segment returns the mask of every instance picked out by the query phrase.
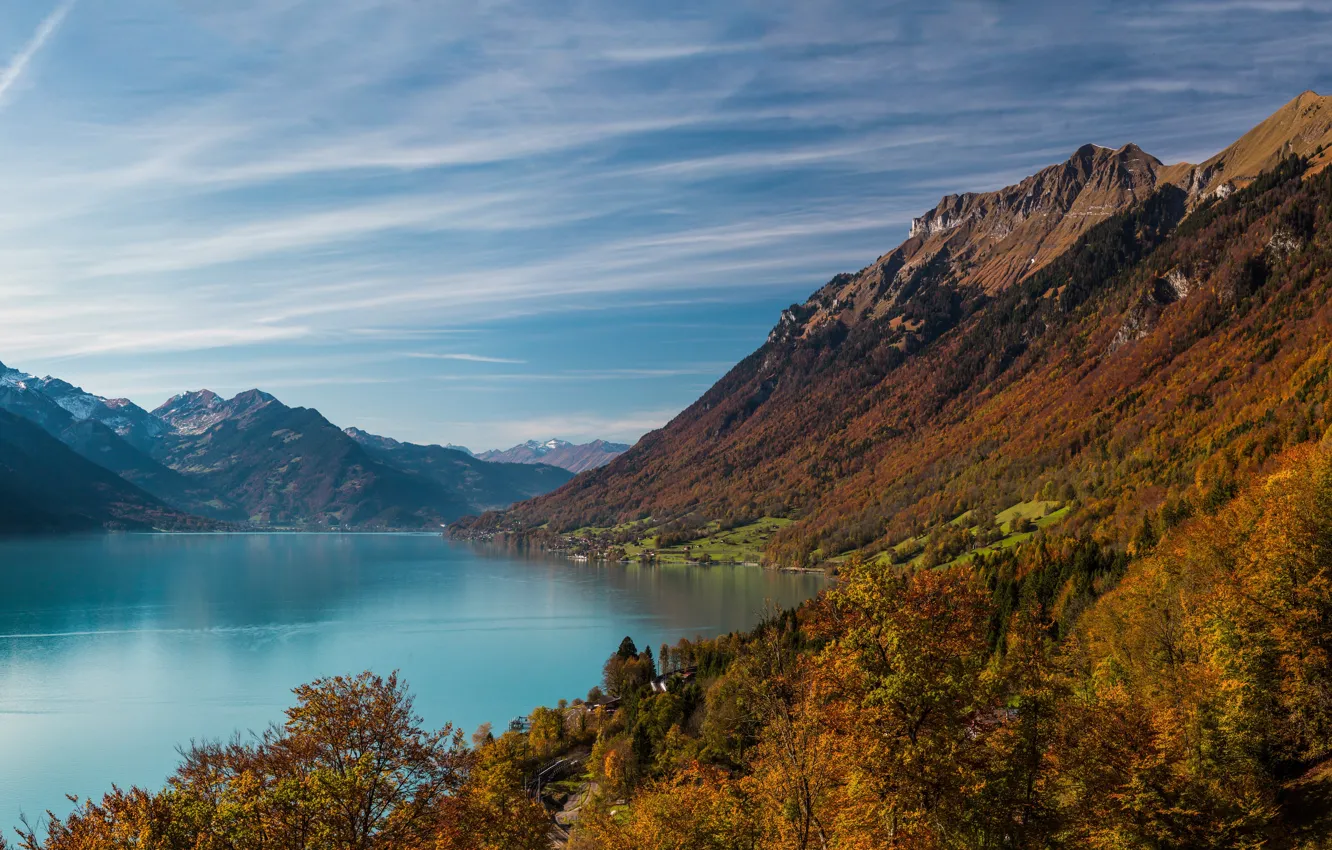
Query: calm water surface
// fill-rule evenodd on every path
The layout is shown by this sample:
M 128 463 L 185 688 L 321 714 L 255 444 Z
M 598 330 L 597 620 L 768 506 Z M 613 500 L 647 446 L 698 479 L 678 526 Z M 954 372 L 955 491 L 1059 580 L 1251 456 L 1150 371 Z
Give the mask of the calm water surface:
M 484 720 L 499 723 L 536 705 L 582 696 L 599 679 L 601 663 L 628 633 L 641 645 L 751 627 L 768 599 L 788 607 L 817 593 L 824 580 L 743 567 L 687 568 L 578 564 L 562 559 L 523 559 L 418 535 L 116 535 L 101 537 L 0 541 L 0 827 L 7 831 L 21 812 L 68 811 L 64 794 L 99 795 L 112 784 L 159 787 L 178 761 L 175 747 L 197 738 L 218 738 L 280 720 L 294 686 L 323 675 L 400 669 L 416 693 L 418 710 L 433 727 L 451 720 L 469 732 Z

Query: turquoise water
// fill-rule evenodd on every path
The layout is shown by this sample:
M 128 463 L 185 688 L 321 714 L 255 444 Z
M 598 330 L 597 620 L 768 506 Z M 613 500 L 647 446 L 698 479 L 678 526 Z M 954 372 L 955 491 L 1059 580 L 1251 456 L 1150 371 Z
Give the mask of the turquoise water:
M 534 706 L 582 696 L 599 680 L 601 664 L 627 633 L 641 645 L 748 628 L 756 622 L 768 598 L 787 607 L 817 593 L 821 577 L 773 573 L 750 567 L 663 568 L 577 563 L 562 559 L 526 559 L 421 535 L 113 535 L 100 537 L 0 541 L 0 827 L 8 831 L 23 810 L 31 818 L 47 808 L 68 811 L 64 794 L 101 795 L 111 784 L 159 787 L 177 762 L 176 747 L 195 739 L 214 739 L 280 721 L 292 687 L 323 675 L 399 669 L 417 694 L 417 709 L 432 727 L 452 721 L 469 733 L 483 721 L 502 723 Z

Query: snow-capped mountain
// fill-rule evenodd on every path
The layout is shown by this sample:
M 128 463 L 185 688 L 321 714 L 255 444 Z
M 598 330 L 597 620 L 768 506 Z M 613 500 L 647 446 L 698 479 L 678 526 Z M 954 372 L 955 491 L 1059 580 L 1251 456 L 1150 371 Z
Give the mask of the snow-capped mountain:
M 33 427 L 64 446 L 59 451 L 32 439 L 34 457 L 12 459 L 10 480 L 0 477 L 0 506 L 21 504 L 25 489 L 37 493 L 41 469 L 71 469 L 66 474 L 116 495 L 115 505 L 129 506 L 119 514 L 98 503 L 85 510 L 92 523 L 107 526 L 207 527 L 209 520 L 286 527 L 432 528 L 463 515 L 501 508 L 554 489 L 569 479 L 569 472 L 552 466 L 516 467 L 483 462 L 469 452 L 409 444 L 349 429 L 345 434 L 314 409 L 290 407 L 257 388 L 226 399 L 207 389 L 177 394 L 151 413 L 127 400 L 102 398 L 57 377 L 39 378 L 0 363 L 0 424 L 18 440 Z M 32 528 L 78 527 L 71 519 L 24 520 Z M 531 450 L 549 458 L 569 447 L 561 441 L 548 441 Z M 100 471 L 91 478 L 76 471 L 88 460 Z M 21 460 L 38 478 L 17 477 Z M 12 449 L 0 434 L 0 454 Z M 71 495 L 66 501 L 77 507 L 83 503 Z M 73 459 L 57 457 L 66 450 Z
M 149 451 L 155 440 L 167 432 L 167 427 L 161 420 L 127 399 L 120 398 L 110 399 L 92 394 L 63 380 L 49 376 L 38 378 L 0 363 L 0 386 L 17 393 L 35 394 L 59 407 L 77 421 L 99 421 L 140 450 Z M 42 405 L 43 400 L 25 399 L 29 404 Z
M 223 420 L 238 418 L 277 401 L 274 397 L 257 389 L 253 389 L 239 394 L 230 399 L 225 399 L 210 390 L 204 389 L 175 395 L 153 411 L 153 415 L 166 424 L 174 433 L 182 435 L 199 435 Z
M 581 445 L 558 439 L 550 439 L 545 441 L 531 440 L 506 450 L 493 450 L 476 454 L 478 458 L 486 461 L 510 463 L 545 464 L 561 467 L 575 473 L 605 465 L 629 449 L 629 445 L 597 440 Z

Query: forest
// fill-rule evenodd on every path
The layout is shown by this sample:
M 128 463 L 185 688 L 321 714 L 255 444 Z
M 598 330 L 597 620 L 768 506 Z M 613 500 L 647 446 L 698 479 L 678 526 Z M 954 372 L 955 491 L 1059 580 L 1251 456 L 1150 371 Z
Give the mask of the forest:
M 371 674 L 323 680 L 298 688 L 285 722 L 254 740 L 195 745 L 163 790 L 118 789 L 20 833 L 14 846 L 28 850 L 104 848 L 533 848 L 564 845 L 585 850 L 755 850 L 759 848 L 1326 847 L 1332 840 L 1332 446 L 1323 441 L 1287 450 L 1252 484 L 1187 516 L 1149 519 L 1130 556 L 1087 539 L 1045 530 L 1018 547 L 958 566 L 906 568 L 855 558 L 832 588 L 795 611 L 772 611 L 754 631 L 640 650 L 628 636 L 606 663 L 604 680 L 585 699 L 533 711 L 529 729 L 500 734 L 421 729 L 404 682 Z M 576 820 L 557 829 L 553 820 L 568 782 L 533 792 L 534 775 L 573 753 L 584 798 Z

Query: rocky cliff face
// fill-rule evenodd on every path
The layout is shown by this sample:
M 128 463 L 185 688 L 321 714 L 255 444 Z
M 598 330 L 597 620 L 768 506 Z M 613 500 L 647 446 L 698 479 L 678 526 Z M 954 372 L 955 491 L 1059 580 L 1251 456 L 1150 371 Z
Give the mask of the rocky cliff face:
M 995 192 L 947 196 L 937 207 L 914 221 L 909 238 L 922 238 L 920 248 L 907 260 L 899 276 L 946 249 L 960 272 L 971 272 L 979 285 L 991 290 L 1003 288 L 1033 271 L 1066 248 L 1090 226 L 1146 197 L 1158 186 L 1162 163 L 1132 144 L 1113 150 L 1089 144 L 1080 148 L 1064 163 L 1046 168 L 1020 183 Z
M 906 241 L 858 273 L 838 275 L 806 302 L 783 313 L 769 340 L 818 339 L 836 325 L 847 329 L 867 320 L 884 319 L 904 350 L 910 350 L 946 301 L 988 298 L 1035 274 L 1064 253 L 1092 227 L 1144 200 L 1166 184 L 1181 188 L 1190 207 L 1228 195 L 1292 154 L 1312 158 L 1311 175 L 1332 162 L 1332 98 L 1306 91 L 1228 147 L 1202 164 L 1180 163 L 1168 166 L 1132 143 L 1114 150 L 1088 143 L 1065 161 L 1048 167 L 1018 183 L 995 191 L 945 196 L 936 207 L 913 220 Z
M 1079 148 L 1067 161 L 1044 169 L 1019 183 L 991 192 L 945 196 L 935 208 L 913 220 L 907 241 L 855 275 L 840 275 L 807 302 L 804 310 L 785 314 L 774 334 L 809 337 L 836 323 L 849 327 L 866 320 L 886 319 L 906 335 L 914 332 L 925 317 L 911 314 L 910 302 L 944 285 L 956 291 L 960 298 L 994 295 L 1042 268 L 1065 251 L 1092 226 L 1150 196 L 1162 182 L 1163 164 L 1133 144 L 1112 150 L 1090 144 Z

